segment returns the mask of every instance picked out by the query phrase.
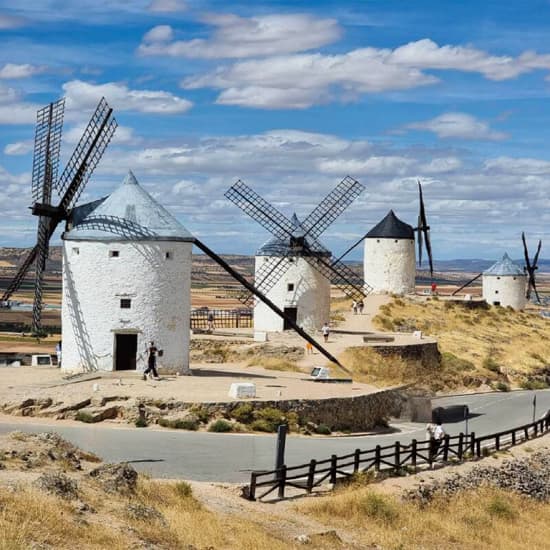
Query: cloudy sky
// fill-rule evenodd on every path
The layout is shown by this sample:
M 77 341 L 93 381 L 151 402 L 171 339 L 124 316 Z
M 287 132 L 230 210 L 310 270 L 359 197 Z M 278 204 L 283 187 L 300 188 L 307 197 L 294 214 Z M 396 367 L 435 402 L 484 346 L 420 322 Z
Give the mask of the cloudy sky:
M 0 246 L 32 245 L 36 222 L 29 212 L 35 110 L 64 95 L 66 104 L 62 163 L 68 158 L 95 104 L 104 95 L 114 108 L 120 127 L 81 201 L 109 194 L 131 167 L 140 182 L 194 233 L 221 252 L 252 253 L 268 235 L 222 196 L 225 190 L 239 177 L 288 215 L 306 216 L 347 174 L 359 180 L 367 189 L 321 239 L 338 255 L 393 208 L 399 217 L 414 225 L 417 213 L 416 179 L 422 180 L 436 258 L 496 258 L 506 250 L 520 257 L 520 232 L 525 230 L 531 243 L 540 237 L 550 246 L 550 1 L 503 2 L 494 0 L 453 2 L 351 1 L 346 0 L 229 2 L 201 0 L 39 0 L 17 3 L 0 0 Z

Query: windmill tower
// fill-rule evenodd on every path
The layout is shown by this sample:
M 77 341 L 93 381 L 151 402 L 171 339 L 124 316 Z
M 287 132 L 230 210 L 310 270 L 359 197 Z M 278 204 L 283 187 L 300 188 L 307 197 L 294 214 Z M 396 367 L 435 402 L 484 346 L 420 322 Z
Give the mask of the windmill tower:
M 374 292 L 379 293 L 404 294 L 415 292 L 415 280 L 416 272 L 415 261 L 414 232 L 417 232 L 418 258 L 419 267 L 422 265 L 422 251 L 425 246 L 429 261 L 430 275 L 433 281 L 433 261 L 430 236 L 430 228 L 427 222 L 421 185 L 418 181 L 419 199 L 419 207 L 418 226 L 414 228 L 399 219 L 392 210 L 375 226 L 342 254 L 338 259 L 339 261 L 364 241 L 364 279 Z
M 35 293 L 33 305 L 32 331 L 36 334 L 42 334 L 42 326 L 41 322 L 44 272 L 49 251 L 49 242 L 60 223 L 68 218 L 109 143 L 117 127 L 112 110 L 102 97 L 80 140 L 60 177 L 57 179 L 65 100 L 61 99 L 46 106 L 38 111 L 35 138 L 32 175 L 32 214 L 38 216 L 37 242 L 21 266 L 1 298 L 0 303 L 8 303 L 9 298 L 19 289 L 31 266 L 35 264 Z M 53 204 L 54 192 L 58 198 L 57 206 Z
M 523 310 L 526 304 L 526 287 L 527 277 L 524 271 L 510 259 L 506 252 L 502 259 L 494 264 L 482 274 L 482 292 L 483 298 L 489 305 L 499 305 L 503 307 L 511 307 L 517 310 Z
M 62 315 L 63 337 L 63 368 L 69 370 L 140 370 L 146 368 L 146 344 L 152 340 L 163 353 L 158 362 L 160 367 L 183 375 L 189 372 L 189 338 L 191 262 L 193 237 L 179 222 L 140 186 L 130 171 L 123 183 L 109 197 L 76 208 L 69 222 L 69 229 L 63 235 L 63 294 Z
M 410 294 L 415 292 L 415 279 L 416 269 L 414 228 L 402 221 L 391 210 L 386 216 L 366 234 L 364 248 L 364 278 L 376 293 Z
M 368 292 L 368 287 L 362 279 L 343 263 L 332 259 L 331 253 L 316 240 L 363 190 L 363 185 L 347 176 L 301 223 L 295 214 L 290 220 L 239 180 L 224 195 L 274 235 L 257 251 L 255 262 L 255 287 L 285 313 L 293 322 L 309 331 L 317 329 L 325 322 L 329 320 L 331 283 L 337 286 L 349 297 L 361 300 Z M 292 327 L 264 303 L 257 301 L 254 310 L 254 328 L 259 331 L 281 331 Z M 245 304 L 252 304 L 253 296 L 246 292 L 238 298 Z

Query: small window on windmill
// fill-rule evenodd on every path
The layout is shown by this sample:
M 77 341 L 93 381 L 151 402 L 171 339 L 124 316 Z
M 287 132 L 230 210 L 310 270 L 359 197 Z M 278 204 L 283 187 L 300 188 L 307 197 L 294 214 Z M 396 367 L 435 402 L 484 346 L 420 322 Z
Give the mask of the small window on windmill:
M 396 239 L 395 238 L 394 243 L 398 243 L 398 239 Z
M 173 258 L 173 254 L 172 251 L 166 251 L 165 254 L 165 259 L 167 260 L 171 260 Z
M 109 252 L 109 256 L 112 257 L 119 257 L 119 255 L 120 255 L 118 250 L 110 250 Z
M 294 291 L 294 285 L 295 287 L 294 283 L 288 283 L 287 286 L 287 291 L 290 292 Z
M 73 247 L 72 250 L 72 254 L 75 255 L 79 255 L 79 253 L 80 251 L 78 247 Z
M 288 260 L 289 263 L 293 263 L 294 262 L 294 258 L 293 257 L 289 257 Z
M 518 279 L 514 276 L 513 279 L 514 280 Z
M 123 309 L 131 309 L 131 299 L 123 298 L 124 299 L 120 299 L 120 308 Z
M 495 290 L 495 294 L 498 294 L 500 292 L 497 290 Z
M 380 239 L 376 239 L 378 240 L 375 242 L 380 243 Z
M 501 277 L 499 276 L 497 276 L 497 280 L 500 280 Z

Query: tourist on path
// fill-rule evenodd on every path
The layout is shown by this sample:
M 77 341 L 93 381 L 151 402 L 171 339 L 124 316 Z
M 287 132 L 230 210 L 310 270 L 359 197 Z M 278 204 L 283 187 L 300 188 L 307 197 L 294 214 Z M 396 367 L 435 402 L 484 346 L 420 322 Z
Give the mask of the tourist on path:
M 143 372 L 143 379 L 146 380 L 149 372 L 152 372 L 153 378 L 157 380 L 159 379 L 158 374 L 156 368 L 156 361 L 158 349 L 152 340 L 149 344 L 147 351 L 148 357 L 148 365 L 147 369 Z
M 364 304 L 363 300 L 360 300 L 357 305 L 358 311 L 361 316 L 363 314 Z
M 435 457 L 444 438 L 446 434 L 445 430 L 442 426 L 441 420 L 438 420 L 433 430 L 433 437 L 432 442 L 433 440 L 432 456 Z
M 313 354 L 313 345 L 308 341 L 305 346 L 306 348 L 306 354 Z
M 358 305 L 356 301 L 354 300 L 353 299 L 352 306 L 352 310 L 354 315 L 356 315 L 358 310 Z
M 61 367 L 62 355 L 62 342 L 60 341 L 58 341 L 55 348 L 56 352 L 57 360 L 57 367 L 59 368 Z
M 208 330 L 211 332 L 213 332 L 215 327 L 214 322 L 214 317 L 213 313 L 210 312 L 208 315 L 207 320 Z
M 321 330 L 324 338 L 324 343 L 328 342 L 328 338 L 330 333 L 330 328 L 327 322 L 325 322 Z

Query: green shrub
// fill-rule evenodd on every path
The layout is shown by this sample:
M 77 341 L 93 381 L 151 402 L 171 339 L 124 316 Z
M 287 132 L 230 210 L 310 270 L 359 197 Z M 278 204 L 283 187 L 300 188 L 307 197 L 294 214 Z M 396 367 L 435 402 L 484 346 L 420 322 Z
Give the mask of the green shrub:
M 512 519 L 516 516 L 516 512 L 508 501 L 506 501 L 502 496 L 497 495 L 492 498 L 487 507 L 487 511 L 490 515 L 505 519 Z
M 486 369 L 496 373 L 500 373 L 500 367 L 499 365 L 494 358 L 490 355 L 489 355 L 483 360 L 482 366 Z
M 139 417 L 135 422 L 135 426 L 139 428 L 146 427 L 147 427 L 147 423 L 145 418 L 141 417 Z
M 322 435 L 329 435 L 333 432 L 332 431 L 330 427 L 324 424 L 320 424 L 314 429 L 315 433 Z
M 277 427 L 282 424 L 288 424 L 288 420 L 284 413 L 280 410 L 275 408 L 267 407 L 263 409 L 255 410 L 253 414 L 255 420 L 253 423 L 254 425 L 257 421 L 261 421 L 259 425 L 263 425 L 268 429 L 261 429 L 258 431 L 264 431 L 273 432 L 277 431 Z
M 229 432 L 233 430 L 232 424 L 226 420 L 222 419 L 218 419 L 208 426 L 208 432 L 213 432 L 220 433 Z
M 541 380 L 525 380 L 520 383 L 520 387 L 523 389 L 528 390 L 537 390 L 544 389 L 548 388 L 548 384 L 545 382 Z
M 499 381 L 495 384 L 494 389 L 497 391 L 505 392 L 509 392 L 510 390 L 510 388 L 509 384 L 506 383 L 501 381 Z
M 234 408 L 230 413 L 230 416 L 239 422 L 246 424 L 250 423 L 254 418 L 253 413 L 255 408 L 249 403 L 241 403 Z
M 277 431 L 277 427 L 271 423 L 263 419 L 259 419 L 254 421 L 250 424 L 250 428 L 254 431 L 266 432 L 271 433 Z
M 469 371 L 475 369 L 475 365 L 470 361 L 459 357 L 449 352 L 442 352 L 441 357 L 441 364 L 444 369 L 448 369 L 454 371 Z
M 75 417 L 76 420 L 79 421 L 86 423 L 94 423 L 95 421 L 94 417 L 89 413 L 85 411 L 78 411 Z
M 398 515 L 398 509 L 391 503 L 389 499 L 374 493 L 368 493 L 358 502 L 358 507 L 361 512 L 370 518 L 386 523 L 394 522 Z
M 174 487 L 177 494 L 182 498 L 188 498 L 192 496 L 192 488 L 190 484 L 184 481 L 179 481 L 181 482 L 176 483 Z
M 181 429 L 185 430 L 194 431 L 198 430 L 199 426 L 199 422 L 196 420 L 191 418 L 187 419 L 167 419 L 162 417 L 158 419 L 158 424 L 164 427 L 175 429 Z
M 198 418 L 201 423 L 206 424 L 209 422 L 211 415 L 207 408 L 201 405 L 195 405 L 189 409 L 189 412 Z

